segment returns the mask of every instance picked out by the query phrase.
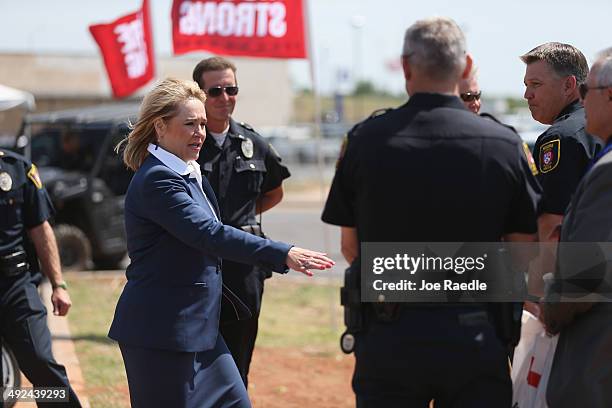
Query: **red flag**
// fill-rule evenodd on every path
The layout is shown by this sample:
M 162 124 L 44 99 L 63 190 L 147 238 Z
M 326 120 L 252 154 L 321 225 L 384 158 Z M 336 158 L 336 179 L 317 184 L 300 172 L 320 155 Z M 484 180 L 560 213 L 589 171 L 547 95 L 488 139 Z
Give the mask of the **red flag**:
M 120 18 L 110 23 L 89 26 L 89 30 L 98 44 L 103 55 L 104 62 L 109 78 L 114 96 L 118 98 L 128 96 L 147 83 L 154 77 L 154 56 L 148 0 L 143 0 L 142 9 Z
M 174 54 L 182 54 L 196 50 L 205 50 L 215 54 L 275 58 L 306 58 L 306 48 L 303 0 L 265 0 L 251 1 L 201 0 L 197 1 L 173 0 L 172 14 Z

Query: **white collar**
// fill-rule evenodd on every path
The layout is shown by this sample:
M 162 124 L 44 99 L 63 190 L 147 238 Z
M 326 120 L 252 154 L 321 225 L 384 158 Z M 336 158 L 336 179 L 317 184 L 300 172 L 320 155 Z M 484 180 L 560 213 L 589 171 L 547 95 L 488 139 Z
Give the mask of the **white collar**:
M 179 158 L 175 155 L 154 144 L 149 144 L 147 150 L 166 166 L 177 173 L 182 176 L 189 174 L 191 178 L 196 178 L 199 187 L 212 213 L 215 220 L 219 221 L 213 206 L 205 192 L 204 193 L 202 176 L 199 163 L 196 161 L 192 161 L 186 162 Z
M 228 125 L 223 131 L 219 133 L 213 132 L 209 130 L 208 129 L 208 133 L 214 136 L 218 136 L 218 137 L 227 135 L 229 131 L 230 127 L 229 123 Z
M 180 175 L 195 174 L 200 174 L 200 165 L 195 161 L 186 162 L 175 155 L 157 145 L 149 144 L 147 150 L 166 166 Z

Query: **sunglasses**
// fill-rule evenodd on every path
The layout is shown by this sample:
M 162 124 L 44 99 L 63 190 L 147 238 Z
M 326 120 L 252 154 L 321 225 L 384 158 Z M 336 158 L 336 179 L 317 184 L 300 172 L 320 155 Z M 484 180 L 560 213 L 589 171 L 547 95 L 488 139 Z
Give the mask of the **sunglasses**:
M 238 86 L 223 86 L 225 87 L 218 86 L 214 86 L 216 87 L 212 87 L 205 91 L 206 94 L 211 97 L 217 97 L 221 96 L 224 91 L 228 96 L 234 96 L 238 94 L 239 90 Z
M 583 83 L 579 85 L 579 92 L 581 99 L 585 99 L 587 94 L 589 90 L 606 89 L 612 87 L 612 86 L 608 85 L 609 86 L 602 86 L 590 87 L 585 83 Z
M 481 96 L 481 91 L 475 93 L 471 92 L 461 93 L 460 96 L 461 99 L 466 102 L 471 102 L 475 100 L 479 100 Z

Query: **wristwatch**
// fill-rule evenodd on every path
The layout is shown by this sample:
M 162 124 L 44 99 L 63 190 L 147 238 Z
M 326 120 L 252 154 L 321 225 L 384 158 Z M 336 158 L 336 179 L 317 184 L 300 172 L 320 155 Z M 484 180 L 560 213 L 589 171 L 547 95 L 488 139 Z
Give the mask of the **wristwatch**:
M 68 290 L 68 286 L 66 282 L 65 281 L 61 281 L 61 282 L 52 285 L 53 290 L 54 289 L 59 288 L 65 289 L 63 290 Z

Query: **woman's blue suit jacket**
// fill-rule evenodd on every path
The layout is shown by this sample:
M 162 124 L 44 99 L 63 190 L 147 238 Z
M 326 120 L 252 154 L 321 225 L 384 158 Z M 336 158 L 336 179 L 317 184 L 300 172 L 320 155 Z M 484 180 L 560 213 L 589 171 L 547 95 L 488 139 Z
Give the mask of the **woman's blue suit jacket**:
M 216 220 L 195 179 L 180 175 L 167 167 L 153 155 L 149 155 L 131 181 L 125 201 L 125 221 L 129 254 L 131 262 L 126 272 L 128 281 L 118 302 L 109 335 L 113 339 L 121 343 L 139 347 L 192 352 L 209 350 L 215 346 L 218 334 L 220 300 L 222 295 L 221 258 L 259 265 L 280 272 L 287 272 L 285 262 L 290 245 L 261 238 L 222 224 Z M 215 196 L 207 180 L 203 177 L 203 188 L 218 215 L 218 208 Z

